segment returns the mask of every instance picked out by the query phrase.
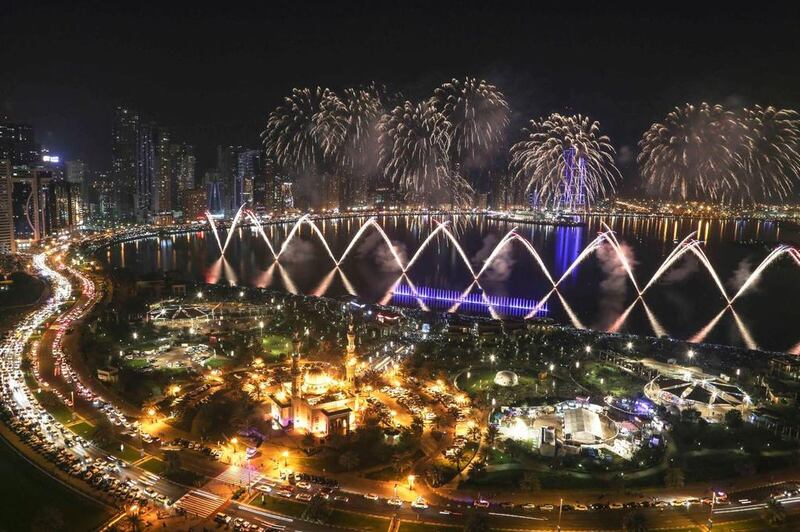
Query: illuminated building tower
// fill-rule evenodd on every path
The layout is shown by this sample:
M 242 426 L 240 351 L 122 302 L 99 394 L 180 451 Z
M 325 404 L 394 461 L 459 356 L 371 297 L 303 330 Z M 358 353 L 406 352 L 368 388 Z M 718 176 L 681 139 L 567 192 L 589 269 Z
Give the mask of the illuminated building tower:
M 355 342 L 356 336 L 352 319 L 352 317 L 348 327 L 347 338 L 347 343 L 345 359 L 346 380 L 349 387 L 353 389 L 355 385 L 355 374 L 357 361 L 356 356 L 356 346 Z
M 296 332 L 293 341 L 294 349 L 292 354 L 291 377 L 291 400 L 292 404 L 291 409 L 291 419 L 295 420 L 295 414 L 298 410 L 301 399 L 301 383 L 300 362 L 301 352 L 300 354 L 301 345 L 301 341 L 299 336 Z
M 173 200 L 172 185 L 173 187 L 171 154 L 170 147 L 170 136 L 168 131 L 164 128 L 160 128 L 155 141 L 155 169 L 154 192 L 153 206 L 155 211 L 161 213 L 170 211 L 174 208 Z
M 0 160 L 0 254 L 14 253 L 16 250 L 14 235 L 12 197 L 12 172 L 10 159 Z
M 122 219 L 129 219 L 133 217 L 137 178 L 137 144 L 139 124 L 139 115 L 134 111 L 118 106 L 115 112 L 112 130 L 112 154 L 113 152 L 111 179 L 114 197 L 113 202 L 118 212 L 108 214 L 115 214 Z

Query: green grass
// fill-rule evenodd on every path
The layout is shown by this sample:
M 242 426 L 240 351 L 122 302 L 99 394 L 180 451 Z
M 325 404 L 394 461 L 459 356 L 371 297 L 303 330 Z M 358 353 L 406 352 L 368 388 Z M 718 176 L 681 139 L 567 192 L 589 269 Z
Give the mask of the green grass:
M 265 354 L 273 358 L 277 358 L 284 354 L 291 352 L 291 341 L 289 337 L 281 335 L 268 334 L 263 337 L 262 342 Z
M 61 521 L 61 530 L 94 530 L 111 516 L 111 512 L 57 483 L 23 460 L 3 442 L 0 442 L 0 477 L 8 481 L 0 483 L 0 529 L 25 531 L 34 529 L 51 530 L 56 528 L 54 522 L 48 522 L 44 519 L 51 514 Z
M 579 369 L 577 369 L 573 372 L 577 381 L 590 389 L 599 391 L 604 394 L 612 394 L 618 396 L 626 396 L 641 392 L 643 384 L 639 379 L 616 366 L 603 362 L 587 362 Z
M 263 503 L 262 500 L 262 496 L 259 495 L 250 503 L 256 506 L 284 515 L 295 517 L 301 516 L 304 510 L 305 506 L 304 504 L 280 497 L 274 497 L 267 495 L 263 495 Z
M 85 438 L 90 438 L 94 430 L 94 426 L 82 421 L 68 428 L 76 434 Z
M 142 369 L 150 366 L 150 362 L 145 358 L 134 358 L 132 359 L 123 361 L 123 364 L 128 367 L 134 369 Z
M 233 363 L 230 359 L 222 357 L 213 357 L 208 359 L 205 363 L 205 367 L 212 369 L 216 369 L 225 367 Z
M 156 458 L 150 458 L 140 464 L 140 467 L 154 474 L 159 475 L 163 472 L 166 467 L 166 463 L 163 461 Z
M 59 422 L 63 424 L 69 423 L 73 421 L 73 417 L 72 410 L 63 403 L 61 401 L 54 393 L 47 391 L 43 391 L 35 396 L 45 410 L 49 413 Z
M 114 441 L 102 447 L 109 453 L 127 462 L 131 463 L 137 461 L 142 457 L 140 452 L 132 447 L 127 445 L 123 445 L 123 449 L 120 451 L 120 442 Z

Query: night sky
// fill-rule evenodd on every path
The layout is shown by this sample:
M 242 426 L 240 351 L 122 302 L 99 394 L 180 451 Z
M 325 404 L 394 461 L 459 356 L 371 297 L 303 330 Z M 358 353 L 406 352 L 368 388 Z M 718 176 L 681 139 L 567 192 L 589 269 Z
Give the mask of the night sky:
M 555 111 L 581 112 L 599 120 L 624 160 L 632 155 L 641 132 L 679 103 L 706 101 L 735 105 L 764 104 L 800 108 L 799 8 L 773 8 L 769 2 L 751 3 L 745 9 L 733 3 L 719 11 L 698 7 L 700 3 L 641 3 L 628 7 L 575 8 L 564 2 L 546 7 L 535 1 L 502 7 L 488 1 L 470 8 L 460 1 L 443 4 L 400 2 L 384 8 L 375 3 L 333 2 L 314 4 L 295 2 L 263 2 L 260 7 L 227 7 L 234 3 L 218 2 L 214 11 L 161 5 L 138 2 L 35 6 L 28 2 L 4 7 L 0 52 L 3 66 L 0 82 L 1 111 L 12 120 L 33 123 L 40 143 L 64 157 L 86 159 L 94 170 L 109 166 L 112 108 L 123 103 L 175 131 L 174 137 L 197 145 L 200 173 L 215 163 L 214 146 L 225 143 L 256 146 L 268 113 L 292 87 L 317 84 L 337 89 L 377 80 L 415 99 L 428 96 L 445 79 L 470 75 L 486 78 L 504 91 L 515 113 L 511 141 L 525 120 Z

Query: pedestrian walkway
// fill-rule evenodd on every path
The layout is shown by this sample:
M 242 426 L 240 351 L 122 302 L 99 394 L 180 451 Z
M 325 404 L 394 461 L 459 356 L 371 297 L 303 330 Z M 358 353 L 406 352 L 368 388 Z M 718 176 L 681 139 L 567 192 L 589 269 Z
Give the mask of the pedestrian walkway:
M 252 468 L 235 466 L 232 465 L 215 478 L 217 481 L 234 486 L 247 487 L 255 484 L 265 477 L 264 475 L 258 471 Z
M 188 512 L 204 519 L 209 517 L 226 501 L 221 497 L 203 490 L 193 489 L 188 492 L 175 503 L 175 507 L 180 508 Z

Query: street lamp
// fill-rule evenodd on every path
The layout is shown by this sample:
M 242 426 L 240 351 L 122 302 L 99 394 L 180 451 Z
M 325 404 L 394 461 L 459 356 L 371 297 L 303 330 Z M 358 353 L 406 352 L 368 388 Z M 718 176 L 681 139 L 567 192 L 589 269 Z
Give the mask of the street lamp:
M 695 353 L 693 349 L 689 349 L 687 353 L 688 358 L 691 359 L 694 357 Z
M 587 354 L 591 352 L 592 349 L 590 345 L 586 345 L 585 347 L 585 351 Z
M 138 338 L 138 333 L 134 331 L 132 334 L 132 338 L 135 340 L 139 339 Z
M 282 455 L 284 459 L 284 467 L 288 467 L 288 458 L 289 452 L 286 450 L 285 449 L 282 453 Z
M 409 490 L 414 490 L 415 476 L 416 475 L 410 474 L 407 476 L 408 482 Z

